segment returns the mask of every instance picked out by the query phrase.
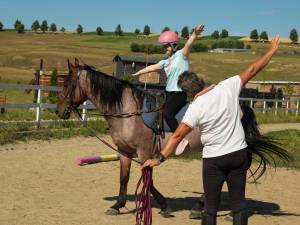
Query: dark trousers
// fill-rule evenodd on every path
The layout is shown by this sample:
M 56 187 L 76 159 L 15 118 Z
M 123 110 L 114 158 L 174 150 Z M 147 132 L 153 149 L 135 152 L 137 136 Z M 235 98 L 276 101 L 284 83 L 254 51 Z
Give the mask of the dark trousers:
M 232 211 L 237 212 L 246 209 L 245 193 L 246 179 L 246 174 L 248 169 L 250 165 L 249 156 L 247 149 L 243 149 L 223 156 L 211 158 L 203 158 L 203 183 L 205 195 L 204 211 L 211 215 L 216 215 L 219 206 L 221 194 L 222 187 L 224 182 L 226 181 L 228 186 L 229 196 L 231 200 L 232 206 Z
M 170 128 L 172 132 L 174 132 L 178 126 L 178 123 L 175 117 L 175 116 L 180 110 L 187 102 L 187 96 L 185 92 L 166 92 L 166 101 L 164 107 L 163 114 L 164 112 L 164 118 Z

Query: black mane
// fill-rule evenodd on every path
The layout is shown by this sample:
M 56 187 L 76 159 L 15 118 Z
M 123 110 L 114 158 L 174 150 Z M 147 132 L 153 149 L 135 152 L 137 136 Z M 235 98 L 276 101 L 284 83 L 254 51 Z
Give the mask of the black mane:
M 81 68 L 87 71 L 87 76 L 90 80 L 90 86 L 92 91 L 95 96 L 99 96 L 101 100 L 102 105 L 108 107 L 110 109 L 114 106 L 118 106 L 122 105 L 122 97 L 124 89 L 128 86 L 132 91 L 132 93 L 140 103 L 144 95 L 143 91 L 139 89 L 135 86 L 127 81 L 121 80 L 117 78 L 97 70 L 90 66 L 85 64 Z

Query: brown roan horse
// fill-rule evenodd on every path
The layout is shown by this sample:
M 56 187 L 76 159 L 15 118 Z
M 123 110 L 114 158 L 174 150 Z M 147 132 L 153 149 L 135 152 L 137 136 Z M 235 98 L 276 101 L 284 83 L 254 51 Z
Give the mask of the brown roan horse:
M 71 112 L 86 100 L 90 100 L 102 114 L 114 114 L 138 112 L 141 111 L 144 92 L 127 82 L 115 78 L 111 76 L 95 70 L 86 65 L 81 66 L 76 58 L 73 66 L 68 59 L 69 74 L 65 79 L 63 90 L 58 94 L 57 108 L 56 112 L 60 118 L 69 119 Z M 114 143 L 122 154 L 126 154 L 120 156 L 120 187 L 118 200 L 111 208 L 107 210 L 107 214 L 114 215 L 119 214 L 119 209 L 125 206 L 127 197 L 127 186 L 130 174 L 131 160 L 130 158 L 137 154 L 140 163 L 148 159 L 153 157 L 153 151 L 152 147 L 153 137 L 153 131 L 145 125 L 141 116 L 137 115 L 126 118 L 119 118 L 104 116 L 108 124 L 110 134 Z M 165 197 L 152 185 L 151 192 L 154 198 L 158 203 L 161 209 L 161 214 L 167 218 L 170 214 Z M 198 132 L 195 128 L 195 131 L 191 132 L 188 137 L 190 142 L 189 153 L 196 149 L 201 149 L 201 145 Z M 170 135 L 167 134 L 163 144 Z
M 69 119 L 71 112 L 86 100 L 90 100 L 103 115 L 114 115 L 118 114 L 140 112 L 142 109 L 142 104 L 145 93 L 133 85 L 125 81 L 120 80 L 96 70 L 87 65 L 81 66 L 76 58 L 73 66 L 68 59 L 69 75 L 65 79 L 63 90 L 59 93 L 56 112 L 60 118 Z M 116 203 L 107 210 L 107 214 L 114 215 L 119 214 L 121 208 L 125 206 L 127 198 L 127 186 L 130 174 L 131 158 L 136 155 L 141 163 L 148 159 L 153 157 L 152 143 L 154 134 L 152 130 L 145 125 L 140 115 L 134 115 L 127 118 L 119 118 L 111 116 L 104 116 L 108 124 L 111 137 L 119 152 L 122 153 L 120 157 L 120 184 L 119 195 Z M 249 155 L 260 163 L 257 168 L 251 176 L 259 172 L 258 179 L 264 173 L 268 164 L 272 164 L 276 166 L 276 158 L 288 163 L 291 159 L 290 154 L 280 147 L 272 139 L 262 136 L 258 129 L 254 112 L 250 107 L 242 106 L 243 114 L 242 122 L 248 146 Z M 189 149 L 184 154 L 189 154 L 202 149 L 199 130 L 195 129 L 186 137 L 189 141 Z M 152 184 L 151 191 L 154 198 L 158 203 L 161 209 L 161 214 L 166 217 L 170 216 L 170 211 L 165 198 Z M 162 146 L 171 134 L 167 134 Z

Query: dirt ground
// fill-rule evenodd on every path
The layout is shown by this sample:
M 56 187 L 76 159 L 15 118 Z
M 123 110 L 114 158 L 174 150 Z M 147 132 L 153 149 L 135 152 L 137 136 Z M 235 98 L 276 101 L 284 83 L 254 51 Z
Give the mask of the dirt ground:
M 78 156 L 82 156 L 113 153 L 94 138 L 84 138 L 80 137 L 67 140 L 39 141 L 0 146 L 0 225 L 100 225 L 109 224 L 116 225 L 135 224 L 135 214 L 129 212 L 135 208 L 133 200 L 136 184 L 140 176 L 140 169 L 138 165 L 133 164 L 128 190 L 129 198 L 126 208 L 122 210 L 122 215 L 116 216 L 109 216 L 104 213 L 115 201 L 118 193 L 119 183 L 119 162 L 109 162 L 83 166 L 74 165 L 74 161 Z M 254 213 L 249 219 L 249 224 L 258 225 L 295 225 L 300 224 L 300 171 L 280 168 L 276 170 L 272 169 L 260 180 L 260 184 L 247 184 L 247 199 L 249 210 Z M 190 161 L 170 159 L 158 168 L 155 169 L 154 180 L 157 187 L 168 199 L 169 204 L 173 210 L 174 218 L 163 218 L 158 214 L 159 210 L 154 204 L 153 213 L 153 225 L 161 224 L 190 225 L 200 224 L 198 220 L 189 219 L 189 210 L 194 204 L 199 196 L 203 192 L 201 176 L 201 161 Z M 222 215 L 229 213 L 229 201 L 226 194 L 226 185 L 224 185 L 224 193 L 218 219 L 218 224 L 229 225 L 228 217 Z

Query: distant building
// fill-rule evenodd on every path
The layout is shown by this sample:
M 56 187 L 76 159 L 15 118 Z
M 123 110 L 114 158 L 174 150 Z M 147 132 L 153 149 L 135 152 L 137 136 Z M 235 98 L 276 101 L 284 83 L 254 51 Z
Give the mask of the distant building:
M 208 51 L 211 53 L 250 53 L 255 54 L 255 52 L 254 52 L 250 49 L 243 49 L 227 48 L 216 48 Z
M 113 60 L 116 62 L 116 68 L 114 76 L 115 76 L 120 79 L 125 79 L 123 78 L 136 72 L 146 67 L 147 66 L 152 65 L 157 63 L 162 59 L 148 58 L 133 56 L 128 56 L 116 55 Z M 153 72 L 141 75 L 137 77 L 134 77 L 135 80 L 139 82 L 144 84 L 157 86 L 161 88 L 164 88 L 166 84 L 166 76 L 165 72 L 162 70 L 159 72 Z

